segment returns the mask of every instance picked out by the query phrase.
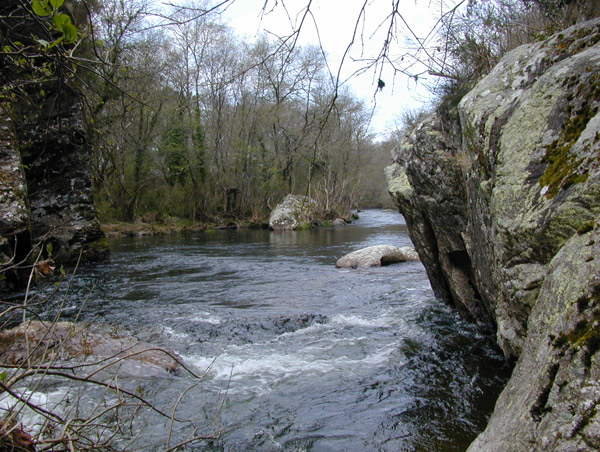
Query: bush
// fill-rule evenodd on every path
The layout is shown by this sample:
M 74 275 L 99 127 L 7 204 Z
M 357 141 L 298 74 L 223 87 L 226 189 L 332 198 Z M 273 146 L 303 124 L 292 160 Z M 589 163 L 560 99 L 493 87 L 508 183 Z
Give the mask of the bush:
M 547 37 L 579 21 L 600 16 L 600 0 L 469 0 L 463 8 L 443 17 L 438 30 L 438 49 L 444 49 L 443 56 L 430 61 L 431 72 L 442 77 L 431 88 L 434 94 L 438 97 L 440 106 L 448 113 L 452 114 L 452 110 L 477 81 L 486 76 L 505 54 L 517 46 Z

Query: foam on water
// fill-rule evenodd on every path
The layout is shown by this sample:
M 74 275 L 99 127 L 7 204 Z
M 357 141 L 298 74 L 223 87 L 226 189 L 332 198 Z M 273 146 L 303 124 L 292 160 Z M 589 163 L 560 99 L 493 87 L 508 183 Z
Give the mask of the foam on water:
M 381 327 L 379 328 L 389 327 L 398 323 L 398 319 L 390 316 L 381 316 L 373 318 L 368 318 L 358 315 L 337 314 L 331 318 L 331 322 L 335 324 L 339 324 L 343 325 L 376 328 Z
M 18 421 L 25 426 L 28 433 L 35 435 L 41 432 L 46 421 L 46 417 L 33 410 L 23 402 L 6 393 L 0 396 L 0 412 L 2 417 L 10 412 L 15 414 Z M 63 387 L 50 392 L 43 392 L 17 389 L 15 392 L 24 401 L 48 411 L 62 414 L 66 405 L 65 404 L 66 399 L 69 392 L 69 388 Z
M 173 338 L 180 340 L 188 339 L 189 338 L 189 334 L 182 332 L 175 331 L 174 329 L 168 326 L 162 326 L 163 333 Z
M 199 313 L 190 317 L 190 321 L 191 320 L 195 322 L 200 322 L 207 323 L 215 325 L 221 324 L 222 320 L 222 319 L 216 316 L 211 314 L 210 312 L 205 311 L 200 313 Z
M 302 346 L 297 344 L 293 347 L 274 347 L 268 344 L 255 344 L 240 346 L 231 346 L 218 356 L 189 356 L 184 359 L 212 379 L 220 381 L 227 380 L 236 383 L 231 385 L 230 391 L 262 390 L 268 386 L 283 383 L 293 386 L 295 377 L 317 377 L 326 375 L 328 379 L 359 374 L 366 370 L 372 371 L 373 367 L 383 365 L 389 362 L 390 356 L 396 349 L 394 345 L 372 350 L 368 348 L 368 339 L 364 337 L 321 340 L 309 345 Z

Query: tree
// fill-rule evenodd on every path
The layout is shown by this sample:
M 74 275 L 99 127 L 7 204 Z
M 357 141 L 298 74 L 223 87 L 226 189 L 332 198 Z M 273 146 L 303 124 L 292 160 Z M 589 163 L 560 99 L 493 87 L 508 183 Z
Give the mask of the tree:
M 100 23 L 95 32 L 97 39 L 106 34 L 98 48 L 111 57 L 111 65 L 101 77 L 100 89 L 91 92 L 95 113 L 93 126 L 97 138 L 96 189 L 104 214 L 129 221 L 148 210 L 203 221 L 225 217 L 259 219 L 269 212 L 269 200 L 279 200 L 289 193 L 310 191 L 318 186 L 311 183 L 317 149 L 336 145 L 324 141 L 323 129 L 339 127 L 340 121 L 329 120 L 333 98 L 330 78 L 326 72 L 322 53 L 315 47 L 291 47 L 288 43 L 263 37 L 255 43 L 243 43 L 224 25 L 197 14 L 198 8 L 182 8 L 169 16 L 170 26 L 161 34 L 151 33 L 152 27 L 143 5 L 128 6 L 117 2 L 104 19 L 100 8 L 95 20 Z M 350 127 L 363 127 L 353 122 Z M 112 22 L 122 20 L 121 26 Z

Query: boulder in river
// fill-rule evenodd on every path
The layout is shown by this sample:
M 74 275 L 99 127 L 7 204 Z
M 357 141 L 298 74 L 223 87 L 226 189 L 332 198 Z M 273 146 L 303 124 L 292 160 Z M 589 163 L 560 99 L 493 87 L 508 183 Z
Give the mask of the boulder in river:
M 273 209 L 269 221 L 269 227 L 274 230 L 293 230 L 304 225 L 309 225 L 312 221 L 314 217 L 312 213 L 315 209 L 316 203 L 308 197 L 288 194 L 284 200 Z
M 401 262 L 412 261 L 418 261 L 419 257 L 416 251 L 411 247 L 405 247 L 399 248 L 392 245 L 377 245 L 358 250 L 350 253 L 337 260 L 336 265 L 337 268 L 347 268 L 370 267 L 383 266 Z
M 346 225 L 347 223 L 344 219 L 340 218 L 336 218 L 332 223 L 332 226 L 335 227 L 341 227 Z
M 139 340 L 127 334 L 112 331 L 108 328 L 89 328 L 83 325 L 70 322 L 57 322 L 29 321 L 11 329 L 0 332 L 0 362 L 11 365 L 19 365 L 29 360 L 41 365 L 55 360 L 84 359 L 88 362 L 94 362 L 111 358 L 119 363 L 134 361 L 138 364 L 148 364 L 153 367 L 157 367 L 167 371 L 173 371 L 178 367 L 180 359 L 174 351 L 164 348 L 159 348 Z

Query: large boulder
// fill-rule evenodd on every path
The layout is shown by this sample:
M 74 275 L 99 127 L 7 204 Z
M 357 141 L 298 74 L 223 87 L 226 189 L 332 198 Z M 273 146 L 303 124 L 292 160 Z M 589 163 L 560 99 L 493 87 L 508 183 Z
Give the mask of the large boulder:
M 488 427 L 469 448 L 468 452 L 529 451 L 579 452 L 600 450 L 600 353 L 600 259 L 600 231 L 597 226 L 593 231 L 573 235 L 550 262 L 535 305 L 531 311 L 528 331 L 519 359 L 509 383 L 499 397 Z
M 316 207 L 316 203 L 308 197 L 290 194 L 285 197 L 283 201 L 277 205 L 270 215 L 269 223 L 269 227 L 274 230 L 293 230 L 306 225 L 310 225 L 314 218 L 314 212 Z
M 386 169 L 389 190 L 398 208 L 405 218 L 411 239 L 425 267 L 435 294 L 455 306 L 465 317 L 491 324 L 492 316 L 474 287 L 470 286 L 468 282 L 472 271 L 469 257 L 465 249 L 462 233 L 466 228 L 467 218 L 466 191 L 461 169 L 460 150 L 460 140 L 452 133 L 445 132 L 453 129 L 453 125 L 439 115 L 435 113 L 424 118 L 392 151 L 393 164 Z
M 376 245 L 352 252 L 338 259 L 336 263 L 336 268 L 343 268 L 376 267 L 390 265 L 396 263 L 410 261 L 418 261 L 419 257 L 416 251 L 411 247 L 405 247 L 399 248 L 392 245 Z
M 600 212 L 600 20 L 595 20 L 574 26 L 546 40 L 517 48 L 506 55 L 492 72 L 461 100 L 455 121 L 436 112 L 422 120 L 401 142 L 393 154 L 394 164 L 387 170 L 390 193 L 407 221 L 411 237 L 423 261 L 436 294 L 458 308 L 465 316 L 490 325 L 496 331 L 498 342 L 508 358 L 517 361 L 513 376 L 499 399 L 487 429 L 468 450 L 474 452 L 535 451 L 539 450 L 568 452 L 599 449 L 600 359 L 600 269 L 597 265 Z

